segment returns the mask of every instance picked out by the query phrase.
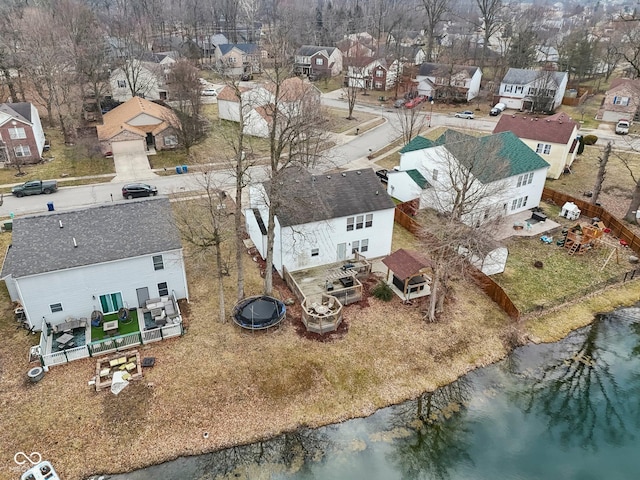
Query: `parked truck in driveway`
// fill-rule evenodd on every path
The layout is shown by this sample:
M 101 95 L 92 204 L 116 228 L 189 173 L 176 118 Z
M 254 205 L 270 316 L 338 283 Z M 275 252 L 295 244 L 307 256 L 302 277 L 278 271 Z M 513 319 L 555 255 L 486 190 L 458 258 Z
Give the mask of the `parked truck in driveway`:
M 58 190 L 57 181 L 53 180 L 48 181 L 36 180 L 32 180 L 20 185 L 14 186 L 11 193 L 17 197 L 22 197 L 27 195 L 46 194 L 50 194 Z

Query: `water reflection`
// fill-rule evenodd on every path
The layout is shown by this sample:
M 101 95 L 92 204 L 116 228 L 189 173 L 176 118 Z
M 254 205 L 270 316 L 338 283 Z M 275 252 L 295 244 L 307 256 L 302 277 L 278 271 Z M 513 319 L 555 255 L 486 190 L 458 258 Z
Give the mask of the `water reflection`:
M 196 457 L 186 458 L 112 478 L 126 480 L 151 479 L 175 480 L 215 479 L 332 480 L 337 479 L 362 480 L 460 480 L 464 479 L 519 480 L 546 478 L 581 479 L 632 479 L 640 468 L 636 439 L 640 432 L 640 307 L 609 314 L 555 344 L 526 346 L 518 349 L 505 361 L 474 372 L 448 386 L 397 406 L 381 410 L 369 417 L 315 430 L 304 429 L 269 440 Z

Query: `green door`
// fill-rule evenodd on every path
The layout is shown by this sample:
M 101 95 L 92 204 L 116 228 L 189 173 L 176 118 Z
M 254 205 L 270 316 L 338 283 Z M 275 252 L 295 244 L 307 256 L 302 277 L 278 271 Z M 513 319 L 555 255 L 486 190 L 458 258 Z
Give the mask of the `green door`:
M 113 293 L 100 296 L 101 307 L 104 314 L 116 312 L 123 307 L 122 295 L 119 291 L 118 293 Z

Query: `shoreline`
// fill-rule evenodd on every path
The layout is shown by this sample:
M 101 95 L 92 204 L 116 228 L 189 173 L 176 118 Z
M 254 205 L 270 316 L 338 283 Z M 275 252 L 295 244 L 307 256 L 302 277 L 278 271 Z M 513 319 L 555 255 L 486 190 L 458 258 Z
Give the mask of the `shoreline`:
M 564 318 L 573 318 L 573 321 L 562 327 L 560 336 L 528 339 L 532 343 L 552 343 L 560 341 L 573 331 L 591 324 L 597 315 L 624 307 L 628 307 L 640 301 L 640 293 L 633 286 L 633 282 L 620 286 L 614 286 L 600 292 L 595 293 L 583 303 L 581 299 L 568 306 L 563 306 L 550 313 L 527 319 L 524 323 L 534 325 L 534 331 L 542 324 L 554 321 L 559 315 Z M 360 416 L 352 416 L 339 419 L 318 419 L 312 424 L 300 425 L 292 429 L 283 430 L 276 433 L 257 437 L 250 442 L 223 446 L 198 453 L 188 454 L 177 454 L 158 462 L 163 463 L 222 450 L 229 448 L 267 440 L 283 434 L 293 432 L 302 427 L 318 428 L 357 418 L 363 418 L 375 413 L 378 409 L 400 404 L 415 399 L 424 392 L 377 408 Z M 510 354 L 512 350 L 506 352 L 504 356 L 495 359 L 489 363 L 475 366 L 464 373 L 465 375 L 478 368 L 483 368 L 503 359 Z M 111 475 L 120 475 L 147 468 L 159 463 L 152 463 L 130 471 L 107 474 L 107 478 Z M 586 311 L 591 312 L 589 321 L 578 315 L 571 314 Z M 87 480 L 94 480 L 98 478 L 99 474 L 95 474 Z M 603 308 L 611 310 L 603 311 L 599 309 Z

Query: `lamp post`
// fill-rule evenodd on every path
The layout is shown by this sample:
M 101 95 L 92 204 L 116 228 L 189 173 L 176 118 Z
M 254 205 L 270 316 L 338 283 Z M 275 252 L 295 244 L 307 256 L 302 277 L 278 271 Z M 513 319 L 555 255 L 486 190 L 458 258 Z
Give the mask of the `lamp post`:
M 433 111 L 434 100 L 432 99 L 430 102 L 430 113 L 429 117 L 428 128 L 431 128 L 432 115 Z

